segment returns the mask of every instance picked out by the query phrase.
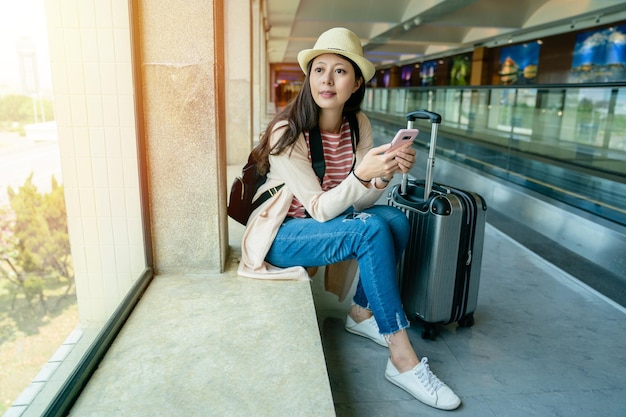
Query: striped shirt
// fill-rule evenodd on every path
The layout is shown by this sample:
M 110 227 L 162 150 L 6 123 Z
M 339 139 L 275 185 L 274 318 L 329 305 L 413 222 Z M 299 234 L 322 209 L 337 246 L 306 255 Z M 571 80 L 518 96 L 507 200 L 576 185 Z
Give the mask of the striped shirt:
M 353 162 L 353 151 L 350 127 L 347 118 L 343 118 L 340 133 L 337 134 L 321 131 L 321 135 L 326 169 L 321 186 L 323 191 L 329 190 L 335 187 L 343 181 L 349 174 L 351 170 Z M 301 218 L 306 217 L 304 206 L 294 196 L 287 216 Z M 309 134 L 305 131 L 305 139 L 309 145 Z M 309 147 L 308 157 L 311 161 L 310 145 Z

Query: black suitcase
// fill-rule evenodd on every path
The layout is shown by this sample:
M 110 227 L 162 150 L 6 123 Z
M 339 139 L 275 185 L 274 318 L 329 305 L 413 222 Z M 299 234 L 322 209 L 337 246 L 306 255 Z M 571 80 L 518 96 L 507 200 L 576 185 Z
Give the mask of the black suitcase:
M 403 258 L 399 265 L 399 285 L 404 309 L 410 319 L 424 323 L 423 338 L 434 339 L 438 333 L 437 325 L 457 322 L 461 327 L 473 326 L 479 286 L 487 206 L 484 199 L 476 193 L 440 184 L 433 184 L 433 174 L 438 126 L 441 122 L 441 115 L 424 110 L 407 113 L 407 126 L 412 129 L 415 119 L 428 119 L 431 123 L 431 136 L 426 179 L 421 181 L 409 180 L 407 175 L 403 176 L 402 183 L 393 187 L 388 196 L 388 204 L 404 211 L 410 221 L 411 233 Z

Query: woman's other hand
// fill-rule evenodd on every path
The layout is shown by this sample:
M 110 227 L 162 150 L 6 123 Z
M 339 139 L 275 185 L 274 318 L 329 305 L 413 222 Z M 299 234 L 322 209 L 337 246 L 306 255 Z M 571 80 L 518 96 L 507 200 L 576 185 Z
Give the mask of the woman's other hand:
M 398 149 L 395 154 L 395 160 L 401 173 L 408 173 L 412 168 L 416 160 L 416 149 L 409 145 L 403 147 Z

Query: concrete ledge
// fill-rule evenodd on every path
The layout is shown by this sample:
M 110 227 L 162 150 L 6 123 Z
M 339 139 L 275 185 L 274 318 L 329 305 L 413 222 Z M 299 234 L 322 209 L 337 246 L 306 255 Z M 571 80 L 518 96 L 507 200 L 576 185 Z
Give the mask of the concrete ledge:
M 258 281 L 237 276 L 234 260 L 225 274 L 210 276 L 160 275 L 155 278 L 72 410 L 72 416 L 110 416 L 114 415 L 151 416 L 336 416 L 309 282 Z

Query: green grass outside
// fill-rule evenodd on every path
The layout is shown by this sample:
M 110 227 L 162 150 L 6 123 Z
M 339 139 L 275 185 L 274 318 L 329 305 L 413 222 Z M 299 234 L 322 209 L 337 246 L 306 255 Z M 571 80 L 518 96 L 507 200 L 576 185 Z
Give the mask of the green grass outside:
M 46 288 L 46 297 L 47 313 L 38 300 L 32 300 L 32 307 L 20 293 L 14 298 L 12 286 L 8 281 L 0 280 L 0 415 L 7 411 L 14 401 L 29 384 L 77 326 L 79 322 L 78 310 L 75 293 L 63 296 L 66 286 L 61 284 L 54 288 Z

